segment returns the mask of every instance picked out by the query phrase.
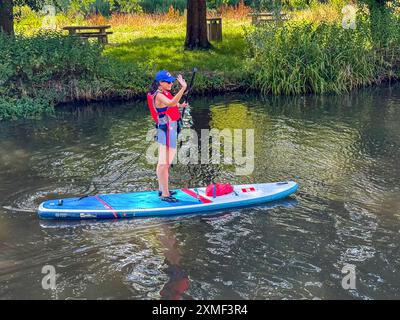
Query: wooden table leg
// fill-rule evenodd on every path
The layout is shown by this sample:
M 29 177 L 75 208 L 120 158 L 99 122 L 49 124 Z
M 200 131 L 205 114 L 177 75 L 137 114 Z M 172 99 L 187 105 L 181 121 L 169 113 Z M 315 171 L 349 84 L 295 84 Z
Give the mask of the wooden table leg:
M 106 34 L 105 36 L 101 36 L 99 39 L 102 44 L 106 44 L 108 43 L 108 39 Z M 106 28 L 99 28 L 99 32 L 102 33 L 106 33 Z

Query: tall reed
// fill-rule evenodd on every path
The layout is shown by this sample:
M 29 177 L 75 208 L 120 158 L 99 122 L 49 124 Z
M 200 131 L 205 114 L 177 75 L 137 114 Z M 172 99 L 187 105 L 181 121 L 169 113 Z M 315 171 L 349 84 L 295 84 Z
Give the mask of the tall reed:
M 389 65 L 382 54 L 375 50 L 371 38 L 370 22 L 366 16 L 359 16 L 356 29 L 344 29 L 340 23 L 297 21 L 292 21 L 283 25 L 272 24 L 252 30 L 248 28 L 246 34 L 248 59 L 246 66 L 252 80 L 253 88 L 260 89 L 263 93 L 288 94 L 339 92 L 347 91 L 357 87 L 379 82 L 389 74 L 395 77 L 399 76 L 389 71 L 393 66 Z

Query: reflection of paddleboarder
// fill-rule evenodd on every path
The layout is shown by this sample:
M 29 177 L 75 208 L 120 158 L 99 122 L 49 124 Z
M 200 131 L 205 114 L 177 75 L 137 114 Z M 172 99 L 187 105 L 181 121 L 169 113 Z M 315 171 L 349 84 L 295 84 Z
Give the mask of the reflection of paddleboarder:
M 169 265 L 165 271 L 169 278 L 168 282 L 164 286 L 160 292 L 162 299 L 173 300 L 178 300 L 182 299 L 182 295 L 189 289 L 189 279 L 188 275 L 185 270 L 181 267 L 180 263 L 182 256 L 181 252 L 177 246 L 177 242 L 175 236 L 171 231 L 169 227 L 165 225 L 162 227 L 165 235 L 159 237 L 160 242 L 164 245 L 167 250 L 164 252 L 165 258 L 165 262 Z

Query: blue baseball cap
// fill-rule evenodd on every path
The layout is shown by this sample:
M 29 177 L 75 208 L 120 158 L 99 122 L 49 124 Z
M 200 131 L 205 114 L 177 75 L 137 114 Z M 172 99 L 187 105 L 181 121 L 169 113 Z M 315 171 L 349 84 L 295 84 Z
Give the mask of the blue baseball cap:
M 159 82 L 162 81 L 169 82 L 173 82 L 177 79 L 171 75 L 167 70 L 162 70 L 158 72 L 155 77 L 155 80 Z

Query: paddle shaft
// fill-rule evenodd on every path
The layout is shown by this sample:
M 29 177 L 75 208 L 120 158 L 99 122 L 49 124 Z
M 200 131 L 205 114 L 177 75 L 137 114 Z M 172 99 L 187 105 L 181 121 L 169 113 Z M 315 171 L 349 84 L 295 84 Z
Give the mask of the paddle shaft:
M 197 71 L 197 68 L 194 68 L 193 71 L 189 86 L 189 87 L 185 95 L 185 102 L 187 103 L 189 99 L 191 91 L 193 86 L 195 75 Z M 181 119 L 183 119 L 186 108 L 186 107 L 182 109 L 181 114 Z

